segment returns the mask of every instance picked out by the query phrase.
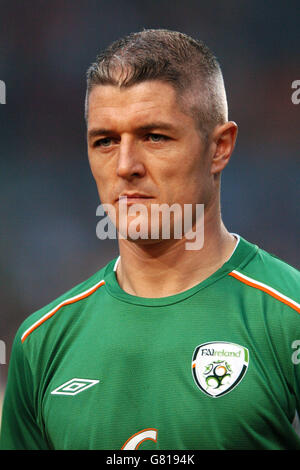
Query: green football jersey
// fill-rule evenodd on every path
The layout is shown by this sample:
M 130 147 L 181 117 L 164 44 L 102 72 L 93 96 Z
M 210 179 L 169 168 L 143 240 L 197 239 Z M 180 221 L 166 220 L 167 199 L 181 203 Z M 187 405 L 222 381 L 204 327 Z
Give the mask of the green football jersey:
M 141 450 L 252 449 L 300 449 L 300 439 L 293 424 L 296 413 L 300 408 L 300 273 L 296 269 L 240 237 L 237 247 L 229 260 L 206 280 L 179 294 L 160 298 L 144 298 L 131 295 L 121 290 L 116 278 L 114 260 L 90 278 L 26 319 L 19 329 L 14 341 L 3 408 L 1 439 L 1 449 L 137 449 Z

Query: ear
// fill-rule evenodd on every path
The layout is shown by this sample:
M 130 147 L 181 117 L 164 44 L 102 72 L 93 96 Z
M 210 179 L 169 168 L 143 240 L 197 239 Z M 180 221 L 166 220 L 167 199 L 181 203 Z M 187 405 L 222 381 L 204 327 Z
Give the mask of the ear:
M 213 132 L 212 139 L 215 145 L 215 151 L 211 161 L 211 173 L 215 175 L 220 173 L 227 165 L 229 161 L 234 148 L 237 136 L 238 127 L 236 123 L 232 121 L 230 121 L 222 125 L 217 126 Z

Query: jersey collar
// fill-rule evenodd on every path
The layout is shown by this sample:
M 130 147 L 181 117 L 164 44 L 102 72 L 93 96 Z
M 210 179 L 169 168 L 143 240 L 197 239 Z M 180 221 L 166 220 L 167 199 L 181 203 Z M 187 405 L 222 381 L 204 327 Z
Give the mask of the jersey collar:
M 225 262 L 221 268 L 220 268 L 206 279 L 189 289 L 171 296 L 156 298 L 148 298 L 135 296 L 127 293 L 119 286 L 116 275 L 116 270 L 120 257 L 113 260 L 107 266 L 104 277 L 106 289 L 110 295 L 120 300 L 131 304 L 148 306 L 152 307 L 168 305 L 182 301 L 191 296 L 227 275 L 232 271 L 236 269 L 241 268 L 247 264 L 255 255 L 257 253 L 258 247 L 237 234 L 233 234 L 238 240 L 234 250 L 229 260 Z

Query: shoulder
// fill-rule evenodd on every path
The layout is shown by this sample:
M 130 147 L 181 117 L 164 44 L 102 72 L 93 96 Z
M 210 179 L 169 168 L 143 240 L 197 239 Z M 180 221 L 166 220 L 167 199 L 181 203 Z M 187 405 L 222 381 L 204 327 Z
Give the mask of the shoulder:
M 105 284 L 104 278 L 107 268 L 115 263 L 116 259 L 112 261 L 85 281 L 78 284 L 40 309 L 28 316 L 21 324 L 16 335 L 16 340 L 20 340 L 21 343 L 25 343 L 35 330 L 40 330 L 40 328 L 43 324 L 42 333 L 44 336 L 48 327 L 53 324 L 53 321 L 55 317 L 55 324 L 58 324 L 59 329 L 67 316 L 62 313 L 65 311 L 72 311 L 73 315 L 78 310 L 82 310 L 82 305 L 90 301 L 94 294 L 99 291 L 101 287 Z M 72 321 L 72 315 L 68 315 L 68 321 Z
M 300 314 L 300 271 L 275 255 L 268 252 L 258 247 L 256 254 L 245 266 L 239 267 L 230 274 L 238 279 L 242 283 L 257 290 L 265 293 L 269 297 L 294 310 Z
M 295 369 L 295 355 L 298 362 L 299 349 L 300 325 L 300 271 L 276 256 L 258 247 L 254 256 L 244 265 L 238 267 L 231 273 L 240 283 L 244 293 L 240 296 L 246 306 L 247 322 L 247 327 L 256 341 L 255 347 L 256 353 L 262 358 L 271 358 L 272 364 L 278 364 L 282 374 L 290 385 L 291 389 L 295 389 L 295 374 L 299 374 L 299 367 Z M 267 355 L 268 350 L 271 356 Z

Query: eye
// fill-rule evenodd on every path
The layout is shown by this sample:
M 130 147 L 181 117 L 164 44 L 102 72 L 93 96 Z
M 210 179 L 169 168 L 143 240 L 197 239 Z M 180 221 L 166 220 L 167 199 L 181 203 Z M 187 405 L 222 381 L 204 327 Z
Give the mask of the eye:
M 160 134 L 148 134 L 148 136 L 149 140 L 155 143 L 161 142 L 166 140 L 169 139 L 165 136 Z
M 93 147 L 109 147 L 112 143 L 112 139 L 108 137 L 100 139 L 94 142 Z

